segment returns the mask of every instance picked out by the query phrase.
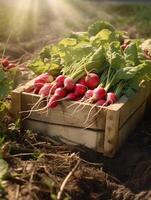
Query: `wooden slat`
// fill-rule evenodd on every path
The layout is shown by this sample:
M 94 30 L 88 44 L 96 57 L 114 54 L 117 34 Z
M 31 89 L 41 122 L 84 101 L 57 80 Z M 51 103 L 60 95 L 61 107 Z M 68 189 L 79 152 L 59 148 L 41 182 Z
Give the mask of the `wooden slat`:
M 23 87 L 20 87 L 12 91 L 11 98 L 12 102 L 11 100 L 11 112 L 15 118 L 19 117 L 20 116 L 19 113 L 21 110 L 21 92 L 23 91 Z
M 102 133 L 99 131 L 86 130 L 81 128 L 77 128 L 68 126 L 58 125 L 47 123 L 42 122 L 33 120 L 25 120 L 23 123 L 23 127 L 26 129 L 30 129 L 37 132 L 38 133 L 46 134 L 50 136 L 56 136 L 65 140 L 63 141 L 71 142 L 75 144 L 80 144 L 92 149 L 96 149 L 96 145 L 98 134 L 103 135 L 103 131 Z M 101 137 L 100 138 L 101 140 Z M 103 140 L 103 137 L 102 138 Z
M 21 111 L 21 93 L 26 89 L 33 85 L 34 81 L 34 79 L 30 81 L 23 85 L 22 85 L 14 90 L 12 92 L 11 97 L 12 101 L 11 108 L 11 112 L 16 118 L 20 116 L 19 112 Z
M 75 105 L 69 108 L 68 106 L 72 105 L 71 104 L 71 102 L 65 101 L 64 101 L 54 109 L 50 109 L 48 113 L 49 114 L 42 114 L 39 112 L 34 112 L 30 115 L 29 119 L 33 119 L 38 120 L 43 122 L 60 124 L 65 125 L 78 127 L 82 127 L 84 128 L 89 126 L 91 122 L 91 117 L 97 112 L 99 108 L 97 107 L 95 107 L 92 111 L 89 119 L 87 123 L 83 123 L 85 122 L 89 112 L 92 107 L 93 106 L 87 105 L 85 105 L 85 106 L 82 110 L 78 112 L 73 114 L 74 109 L 80 104 L 78 103 L 73 102 Z M 30 110 L 31 108 L 31 104 L 33 104 L 38 101 L 39 97 L 38 95 L 31 95 L 26 93 L 22 93 L 22 110 Z M 90 128 L 94 129 L 103 130 L 105 129 L 106 111 L 104 110 L 102 110 Z M 46 104 L 44 103 L 40 105 L 43 107 L 45 107 Z M 27 112 L 26 116 L 28 114 Z
M 145 102 L 151 92 L 150 87 L 151 89 L 151 82 L 144 84 L 144 88 L 141 88 L 139 92 L 137 92 L 135 96 L 131 99 L 129 99 L 125 96 L 122 97 L 118 102 L 114 104 L 109 107 L 110 110 L 119 111 L 120 113 L 119 123 L 119 127 L 123 127 L 122 126 L 129 118 L 140 106 L 143 102 Z
M 112 157 L 115 153 L 117 149 L 118 136 L 119 122 L 119 112 L 117 111 L 112 110 L 108 110 L 107 112 L 106 121 L 105 133 L 104 142 L 104 155 L 109 156 L 107 157 Z
M 101 134 L 99 133 L 97 134 L 96 145 L 96 151 L 102 153 L 104 153 L 104 138 L 105 132 L 101 132 Z
M 146 102 L 144 102 L 139 108 L 129 119 L 121 128 L 119 131 L 118 140 L 118 148 L 120 148 L 125 141 L 129 134 L 131 134 L 133 132 L 137 125 L 141 120 L 143 118 L 146 104 Z

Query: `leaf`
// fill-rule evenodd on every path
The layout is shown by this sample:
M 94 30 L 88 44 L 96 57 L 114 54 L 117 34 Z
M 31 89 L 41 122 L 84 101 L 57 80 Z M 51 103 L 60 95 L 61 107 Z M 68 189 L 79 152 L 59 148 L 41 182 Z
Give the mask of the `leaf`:
M 49 63 L 45 62 L 45 64 L 42 60 L 38 59 L 35 59 L 33 62 L 28 65 L 29 69 L 30 69 L 35 73 L 39 75 L 40 74 L 46 72 L 50 72 L 53 76 L 57 76 L 60 72 L 62 68 L 60 64 L 58 64 L 51 62 L 47 62 Z
M 124 51 L 124 55 L 126 60 L 127 60 L 127 63 L 129 61 L 135 65 L 139 64 L 138 56 L 136 43 L 133 42 L 132 41 Z
M 142 81 L 142 80 L 146 80 L 147 81 L 151 80 L 151 61 L 147 61 L 147 60 L 141 64 L 137 66 L 136 66 L 138 70 L 137 71 L 137 72 L 133 78 L 133 79 L 130 80 L 129 83 L 130 86 L 135 89 L 135 88 L 137 89 Z
M 113 32 L 114 30 L 115 32 L 115 28 L 109 23 L 104 21 L 98 21 L 88 27 L 88 32 L 90 36 L 94 36 L 103 29 L 107 29 Z
M 0 82 L 4 80 L 6 78 L 6 74 L 3 69 L 0 68 Z
M 102 30 L 98 33 L 97 34 L 97 35 L 90 38 L 91 40 L 92 45 L 96 47 L 98 47 L 102 44 L 103 45 L 106 43 L 110 43 L 116 40 L 117 40 L 115 33 L 116 32 L 112 32 L 108 29 L 104 29 Z
M 11 84 L 12 86 L 11 81 L 8 81 L 7 79 L 5 80 L 4 81 L 0 83 L 0 100 L 1 100 L 7 96 L 12 88 L 11 86 Z
M 122 68 L 126 66 L 126 62 L 124 57 L 121 51 L 120 44 L 120 42 L 116 41 L 115 41 L 110 44 L 106 45 L 106 56 L 109 63 L 111 67 L 117 69 Z
M 6 161 L 2 159 L 0 159 L 0 180 L 4 179 L 4 178 L 8 172 L 8 165 Z
M 40 53 L 40 58 L 44 61 L 45 58 L 50 59 L 51 59 L 51 46 L 47 46 L 43 48 Z
M 133 88 L 129 87 L 127 88 L 125 88 L 124 93 L 129 99 L 134 97 L 136 93 L 136 92 Z
M 58 44 L 59 47 L 65 47 L 63 48 L 71 47 L 75 46 L 77 44 L 77 40 L 72 38 L 64 38 L 66 39 L 62 39 Z
M 78 43 L 79 42 L 84 41 L 82 42 L 86 41 L 84 42 L 89 42 L 89 37 L 87 32 L 73 32 L 70 34 L 70 38 L 76 39 Z

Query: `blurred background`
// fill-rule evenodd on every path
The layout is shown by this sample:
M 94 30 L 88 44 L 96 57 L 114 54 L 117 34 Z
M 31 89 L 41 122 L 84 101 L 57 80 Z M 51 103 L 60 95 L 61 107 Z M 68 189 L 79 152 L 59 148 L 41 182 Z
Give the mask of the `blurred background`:
M 43 46 L 52 42 L 54 42 L 60 38 L 66 36 L 72 31 L 83 31 L 87 29 L 88 25 L 95 21 L 99 19 L 106 20 L 112 23 L 115 27 L 119 29 L 128 31 L 131 37 L 134 38 L 140 37 L 147 38 L 151 37 L 151 1 L 148 0 L 144 1 L 136 0 L 138 1 L 122 0 L 113 1 L 89 0 L 0 0 L 0 54 L 2 54 L 4 48 L 6 48 L 6 54 L 10 55 L 14 58 L 17 58 L 25 54 L 29 56 L 34 52 L 39 49 Z

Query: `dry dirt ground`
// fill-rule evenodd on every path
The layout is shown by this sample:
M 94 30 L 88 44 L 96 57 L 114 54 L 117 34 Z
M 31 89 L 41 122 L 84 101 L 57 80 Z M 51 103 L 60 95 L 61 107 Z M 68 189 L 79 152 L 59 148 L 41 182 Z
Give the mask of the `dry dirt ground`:
M 38 135 L 29 131 L 23 131 L 11 129 L 8 133 L 7 138 L 9 138 L 3 149 L 3 154 L 5 159 L 9 165 L 9 172 L 4 183 L 6 190 L 0 192 L 1 199 L 5 199 L 13 200 L 17 199 L 22 200 L 39 200 L 56 199 L 89 200 L 147 200 L 151 199 L 151 159 L 150 155 L 151 151 L 151 121 L 149 118 L 145 118 L 141 124 L 115 157 L 114 159 L 104 157 L 100 154 L 85 148 L 78 146 L 71 146 L 63 144 L 60 142 L 42 135 Z M 66 182 L 64 186 L 62 185 Z

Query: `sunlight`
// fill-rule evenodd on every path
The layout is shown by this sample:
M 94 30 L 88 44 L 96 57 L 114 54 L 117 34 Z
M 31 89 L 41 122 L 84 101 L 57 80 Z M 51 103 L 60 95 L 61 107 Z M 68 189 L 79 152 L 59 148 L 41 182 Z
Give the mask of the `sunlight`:
M 67 24 L 73 26 L 80 26 L 82 22 L 82 20 L 81 13 L 72 5 L 70 4 L 72 3 L 66 0 L 47 0 L 48 3 L 50 7 L 50 9 L 55 18 L 55 20 L 54 25 L 55 23 L 62 27 L 59 28 L 66 28 L 67 26 Z
M 11 26 L 13 31 L 19 33 L 19 32 L 22 33 L 22 32 L 26 30 L 24 30 L 29 24 L 33 26 L 32 27 L 33 30 L 36 29 L 38 22 L 38 6 L 39 8 L 38 1 L 36 0 L 22 0 L 15 2 L 15 6 L 14 16 L 12 18 L 11 22 Z
M 51 39 L 51 35 L 55 36 L 56 38 L 67 34 L 72 31 L 83 31 L 84 26 L 86 26 L 91 18 L 91 16 L 85 11 L 89 9 L 89 13 L 95 12 L 96 16 L 101 14 L 100 9 L 97 14 L 97 11 L 93 9 L 96 7 L 89 4 L 85 4 L 84 1 L 66 0 L 18 0 L 12 0 L 13 10 L 14 15 L 12 15 L 10 30 L 13 30 L 19 37 L 21 36 L 27 40 L 31 38 L 35 34 L 39 33 L 39 31 L 39 30 L 43 30 L 40 33 L 43 36 Z M 102 19 L 105 15 L 103 12 L 101 17 Z

